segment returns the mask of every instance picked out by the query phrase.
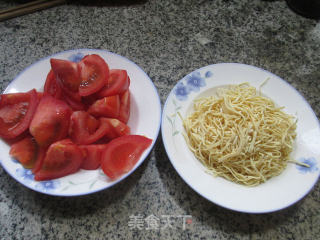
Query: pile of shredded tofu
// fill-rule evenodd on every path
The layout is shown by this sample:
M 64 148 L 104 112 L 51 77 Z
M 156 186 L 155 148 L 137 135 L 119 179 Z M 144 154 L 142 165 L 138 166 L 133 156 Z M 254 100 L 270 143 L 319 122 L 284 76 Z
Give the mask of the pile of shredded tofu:
M 283 112 L 281 107 L 277 107 L 271 99 L 261 96 L 260 91 L 246 83 L 238 85 L 234 85 L 224 88 L 218 89 L 217 96 L 213 96 L 197 99 L 194 103 L 194 111 L 182 121 L 185 129 L 185 136 L 188 146 L 195 155 L 207 168 L 209 172 L 216 176 L 220 176 L 237 183 L 249 186 L 256 186 L 275 176 L 279 175 L 286 167 L 289 160 L 289 156 L 293 149 L 293 145 L 296 135 L 296 121 L 294 117 Z

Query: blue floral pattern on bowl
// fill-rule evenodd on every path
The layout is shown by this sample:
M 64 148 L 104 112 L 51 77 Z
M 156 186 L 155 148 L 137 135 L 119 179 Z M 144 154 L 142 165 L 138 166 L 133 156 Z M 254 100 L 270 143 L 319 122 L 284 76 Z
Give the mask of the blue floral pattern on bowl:
M 210 71 L 205 72 L 204 77 L 202 77 L 200 71 L 194 71 L 188 75 L 181 81 L 178 83 L 174 89 L 174 94 L 178 100 L 183 101 L 187 100 L 188 99 L 188 95 L 192 92 L 199 92 L 201 88 L 206 86 L 206 78 L 209 78 L 213 76 L 213 73 Z
M 48 181 L 41 181 L 36 183 L 35 188 L 38 190 L 46 192 L 50 192 L 55 190 L 56 189 L 60 186 L 60 184 L 59 180 L 52 180 Z M 31 184 L 35 181 L 34 179 L 34 175 L 30 169 L 26 169 L 22 167 L 16 169 L 16 173 L 19 179 L 20 178 L 25 183 L 28 185 L 33 185 Z
M 44 181 L 38 182 L 35 186 L 36 189 L 41 191 L 48 192 L 54 191 L 56 189 L 60 186 L 60 184 L 59 180 L 52 180 L 48 181 Z
M 75 62 L 79 62 L 84 56 L 84 54 L 79 52 L 78 53 L 72 54 L 72 55 L 68 57 L 68 60 Z
M 205 73 L 205 77 L 208 78 L 212 77 L 213 75 L 214 74 L 210 71 L 208 71 Z
M 182 101 L 187 100 L 188 95 L 190 91 L 187 85 L 186 87 L 182 82 L 179 82 L 176 87 L 174 91 L 175 91 L 175 94 L 178 100 Z
M 34 176 L 31 170 L 29 169 L 21 168 L 17 168 L 16 171 L 17 176 L 21 179 L 26 183 L 29 184 L 33 181 L 34 181 Z
M 302 165 L 297 165 L 296 167 L 299 171 L 299 172 L 303 174 L 316 172 L 320 169 L 317 166 L 317 162 L 315 158 L 313 157 L 309 157 L 311 158 L 300 158 L 299 161 L 300 162 L 308 165 L 310 167 L 300 166 Z
M 205 79 L 201 77 L 200 72 L 197 71 L 197 72 L 192 73 L 186 77 L 186 81 L 187 85 L 188 86 L 190 91 L 192 91 L 199 92 L 201 87 L 207 86 L 206 85 Z

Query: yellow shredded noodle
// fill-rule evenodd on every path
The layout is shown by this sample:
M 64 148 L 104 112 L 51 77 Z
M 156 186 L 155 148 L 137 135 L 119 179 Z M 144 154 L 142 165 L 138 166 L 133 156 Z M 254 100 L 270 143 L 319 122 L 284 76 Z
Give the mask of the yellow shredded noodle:
M 237 85 L 233 85 L 226 88 L 218 89 L 217 96 L 212 96 L 195 100 L 194 105 L 194 111 L 182 121 L 185 129 L 185 138 L 190 149 L 195 155 L 207 168 L 213 175 L 223 177 L 234 182 L 248 186 L 255 186 L 264 182 L 272 177 L 279 175 L 286 167 L 289 160 L 289 156 L 293 148 L 293 143 L 296 136 L 296 121 L 294 117 L 283 112 L 281 107 L 277 107 L 271 99 L 261 96 L 258 91 L 247 83 Z

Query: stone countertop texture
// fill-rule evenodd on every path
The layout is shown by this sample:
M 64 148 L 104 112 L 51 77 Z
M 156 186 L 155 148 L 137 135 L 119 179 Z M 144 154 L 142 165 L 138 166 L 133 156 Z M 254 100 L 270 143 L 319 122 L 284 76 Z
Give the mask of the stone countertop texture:
M 64 50 L 82 48 L 106 49 L 126 57 L 141 66 L 150 77 L 158 90 L 163 104 L 173 86 L 184 76 L 194 70 L 206 65 L 223 62 L 238 62 L 257 66 L 272 72 L 284 79 L 299 91 L 309 103 L 319 119 L 320 115 L 320 22 L 297 15 L 288 8 L 285 1 L 249 0 L 168 0 L 106 1 L 75 1 L 59 6 L 0 22 L 0 85 L 2 90 L 25 68 L 41 58 Z M 320 239 L 320 183 L 303 199 L 289 208 L 277 212 L 265 214 L 248 214 L 231 211 L 220 207 L 201 197 L 188 186 L 174 170 L 165 152 L 160 134 L 151 154 L 133 174 L 119 184 L 109 189 L 87 196 L 66 198 L 48 196 L 29 190 L 10 177 L 4 170 L 0 167 L 0 239 L 44 239 L 224 239 Z M 174 216 L 172 227 L 160 226 L 154 229 L 148 229 L 144 226 L 140 229 L 130 227 L 130 216 L 151 216 L 161 219 L 167 215 Z M 190 215 L 192 219 L 184 230 L 180 215 Z M 0 8 L 4 8 L 17 4 L 10 1 L 0 0 Z

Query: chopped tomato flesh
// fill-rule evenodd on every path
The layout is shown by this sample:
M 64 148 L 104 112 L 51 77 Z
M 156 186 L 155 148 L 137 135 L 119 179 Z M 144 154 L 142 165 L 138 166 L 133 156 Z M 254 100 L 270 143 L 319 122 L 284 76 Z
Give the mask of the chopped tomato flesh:
M 69 134 L 72 140 L 76 143 L 82 145 L 86 145 L 91 144 L 97 141 L 105 136 L 110 129 L 110 127 L 108 123 L 101 118 L 102 119 L 96 119 L 91 115 L 88 113 L 84 111 L 76 111 L 78 112 L 74 112 L 71 116 L 71 122 L 69 130 Z
M 103 117 L 116 118 L 119 116 L 120 106 L 120 100 L 119 95 L 115 95 L 113 96 L 105 97 L 96 101 L 89 107 L 88 112 L 89 113 L 97 117 Z
M 51 67 L 57 82 L 59 83 L 62 89 L 66 92 L 74 92 L 74 93 L 78 92 L 79 87 L 81 82 L 77 63 L 71 61 L 59 59 L 50 59 L 50 61 Z
M 121 94 L 120 97 L 120 106 L 118 119 L 124 123 L 126 124 L 128 122 L 130 115 L 130 92 L 131 91 L 127 90 Z
M 42 98 L 31 122 L 29 129 L 31 134 L 36 140 L 39 145 L 43 147 L 49 146 L 52 143 L 67 137 L 68 133 L 70 118 L 72 111 L 71 109 L 64 101 L 56 99 L 49 95 Z
M 81 168 L 87 170 L 94 170 L 100 167 L 101 161 L 101 157 L 103 150 L 105 150 L 107 146 L 106 144 L 92 144 L 88 145 L 81 145 L 79 146 L 80 148 L 83 152 L 84 157 L 83 161 L 81 165 Z
M 128 90 L 130 83 L 130 79 L 128 75 L 126 70 L 120 69 L 111 69 L 107 83 L 97 94 L 97 96 L 101 98 L 120 94 L 127 90 Z
M 118 178 L 124 174 L 130 171 L 139 160 L 142 154 L 151 144 L 152 140 L 146 137 L 138 135 L 127 135 L 120 137 L 116 138 L 108 143 L 107 146 L 102 155 L 101 162 L 101 167 L 104 172 L 109 178 L 114 179 Z
M 80 79 L 79 92 L 80 96 L 87 96 L 92 94 L 98 91 L 107 84 L 107 83 L 109 76 L 109 69 L 108 65 L 104 60 L 103 58 L 96 54 L 91 54 L 93 55 L 88 55 L 83 58 L 78 64 L 80 72 Z
M 2 94 L 0 100 L 0 137 L 7 139 L 11 139 L 15 138 L 19 135 L 26 131 L 29 127 L 31 121 L 36 110 L 38 103 L 38 97 L 37 93 L 35 89 L 25 93 L 14 93 Z
M 63 177 L 70 174 L 77 172 L 79 169 L 83 160 L 82 152 L 79 147 L 75 144 L 69 139 L 63 139 L 65 140 L 58 141 L 50 145 L 42 164 L 41 168 L 35 173 L 35 180 L 40 181 L 53 179 Z
M 44 95 L 50 95 L 54 97 L 54 98 L 61 99 L 62 95 L 62 90 L 56 79 L 56 78 L 52 69 L 51 69 L 48 74 L 45 82 L 44 89 Z

